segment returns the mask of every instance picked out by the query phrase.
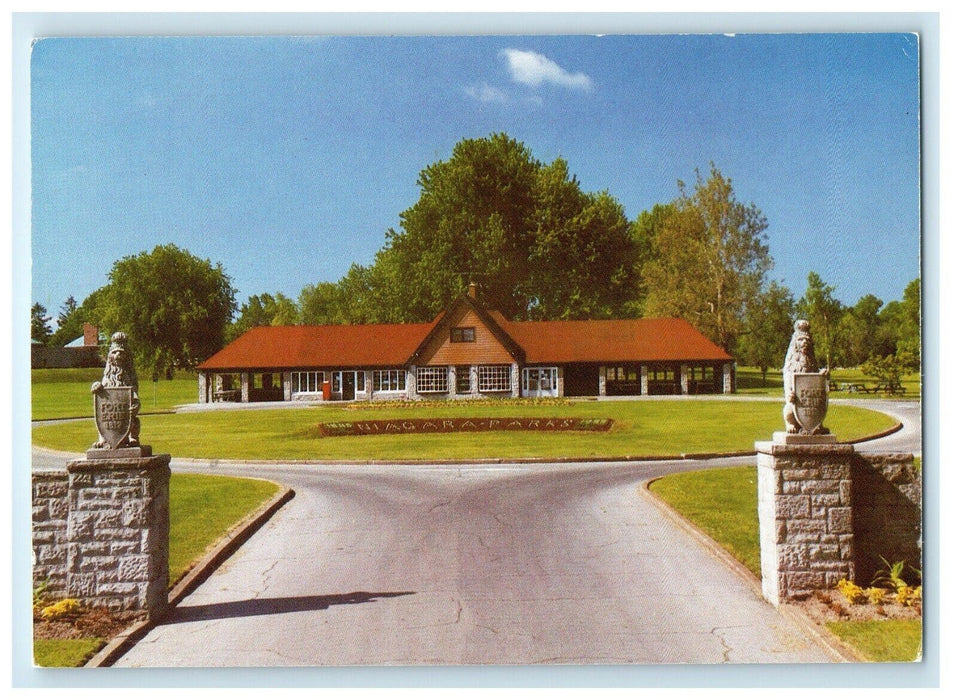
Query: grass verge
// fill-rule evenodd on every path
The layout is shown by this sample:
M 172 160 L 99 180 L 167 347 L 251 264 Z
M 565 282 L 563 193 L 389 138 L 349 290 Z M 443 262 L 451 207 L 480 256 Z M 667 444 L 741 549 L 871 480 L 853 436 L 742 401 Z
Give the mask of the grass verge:
M 32 420 L 93 416 L 93 398 L 90 392 L 90 384 L 102 378 L 103 370 L 96 368 L 78 369 L 36 369 L 31 371 L 31 408 Z M 162 379 L 155 383 L 141 380 L 139 393 L 142 413 L 167 412 L 175 406 L 197 401 L 197 382 L 195 374 L 187 372 L 176 372 L 172 380 Z
M 699 471 L 670 475 L 656 480 L 650 484 L 650 491 L 712 538 L 757 576 L 761 577 L 757 499 L 757 476 L 756 467 L 745 467 Z M 921 620 L 877 620 L 873 621 L 838 621 L 825 623 L 828 629 L 871 661 L 898 662 L 913 662 L 919 657 L 921 643 Z
M 760 370 L 755 367 L 737 367 L 736 372 L 736 390 L 739 395 L 782 397 L 783 391 L 783 381 L 781 369 L 768 371 L 764 381 Z M 905 390 L 905 394 L 893 395 L 881 393 L 875 394 L 850 393 L 834 390 L 830 392 L 831 398 L 861 398 L 865 397 L 873 399 L 921 399 L 921 378 L 919 372 L 904 375 L 901 380 L 902 386 Z M 838 386 L 845 384 L 863 384 L 870 389 L 878 383 L 876 379 L 865 375 L 857 368 L 840 368 L 831 370 L 830 377 Z
M 296 409 L 219 411 L 142 416 L 142 432 L 155 451 L 193 458 L 252 460 L 333 460 L 368 461 L 460 459 L 588 458 L 677 455 L 683 453 L 709 453 L 753 450 L 755 441 L 769 439 L 773 431 L 782 429 L 781 405 L 775 401 L 694 400 L 571 402 L 544 406 L 529 402 L 485 402 L 467 405 L 382 407 L 357 404 Z M 593 419 L 611 418 L 615 423 L 610 431 L 601 433 L 574 431 L 562 432 L 505 431 L 501 432 L 320 437 L 318 423 L 356 420 L 481 417 L 543 417 Z M 843 441 L 874 434 L 895 426 L 894 418 L 854 406 L 836 405 L 829 410 L 828 427 Z M 83 452 L 95 437 L 95 431 L 88 421 L 34 426 L 32 439 L 35 445 L 71 452 Z
M 195 474 L 172 474 L 170 485 L 170 541 L 169 564 L 171 587 L 189 571 L 231 528 L 277 493 L 280 487 L 274 483 L 260 480 Z M 76 639 L 34 639 L 34 662 L 43 667 L 71 667 L 82 666 L 110 640 L 97 637 Z
M 920 620 L 881 620 L 879 621 L 838 621 L 826 623 L 827 628 L 840 639 L 856 649 L 870 661 L 879 662 L 912 662 L 920 659 L 922 636 Z
M 108 641 L 100 638 L 84 638 L 82 639 L 40 639 L 34 641 L 34 661 L 37 666 L 46 667 L 78 667 L 83 665 L 101 649 Z

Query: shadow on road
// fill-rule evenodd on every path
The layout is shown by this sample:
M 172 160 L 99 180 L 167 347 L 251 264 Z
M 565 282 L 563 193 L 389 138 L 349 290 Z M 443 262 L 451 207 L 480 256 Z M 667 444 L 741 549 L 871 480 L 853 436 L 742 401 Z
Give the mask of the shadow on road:
M 415 591 L 375 592 L 356 591 L 352 593 L 284 598 L 264 598 L 197 606 L 177 607 L 169 617 L 161 624 L 166 625 L 188 622 L 207 620 L 233 618 L 318 610 L 324 610 L 334 605 L 348 605 L 374 602 L 379 599 L 413 595 Z

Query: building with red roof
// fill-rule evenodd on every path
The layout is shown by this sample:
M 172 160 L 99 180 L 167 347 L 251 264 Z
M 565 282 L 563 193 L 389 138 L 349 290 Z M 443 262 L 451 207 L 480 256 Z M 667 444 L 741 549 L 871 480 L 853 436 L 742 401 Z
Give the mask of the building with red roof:
M 734 389 L 734 359 L 681 318 L 568 321 L 510 321 L 496 311 L 487 311 L 477 300 L 474 285 L 431 323 L 413 324 L 255 327 L 199 365 L 199 401 L 337 401 L 437 398 L 600 396 L 733 393 Z

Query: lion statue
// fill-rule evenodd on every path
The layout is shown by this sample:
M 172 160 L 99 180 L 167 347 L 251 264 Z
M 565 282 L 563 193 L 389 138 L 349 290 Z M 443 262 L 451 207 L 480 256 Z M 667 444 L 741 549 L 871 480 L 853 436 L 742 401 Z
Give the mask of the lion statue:
M 91 393 L 95 394 L 103 388 L 132 387 L 131 422 L 130 433 L 122 446 L 135 446 L 139 445 L 140 422 L 137 416 L 140 406 L 138 394 L 138 380 L 135 370 L 132 355 L 127 345 L 127 335 L 122 332 L 116 332 L 111 337 L 111 341 L 106 360 L 102 380 L 93 383 L 91 387 Z M 102 448 L 109 445 L 101 433 L 93 448 Z
M 794 325 L 794 330 L 783 367 L 784 390 L 786 401 L 783 412 L 787 433 L 792 434 L 800 433 L 802 428 L 795 416 L 795 406 L 797 401 L 794 389 L 793 374 L 798 373 L 819 373 L 819 366 L 815 356 L 813 340 L 809 330 L 810 326 L 807 320 L 797 320 Z M 826 433 L 828 429 L 820 428 L 816 432 Z M 827 368 L 820 373 L 827 375 Z

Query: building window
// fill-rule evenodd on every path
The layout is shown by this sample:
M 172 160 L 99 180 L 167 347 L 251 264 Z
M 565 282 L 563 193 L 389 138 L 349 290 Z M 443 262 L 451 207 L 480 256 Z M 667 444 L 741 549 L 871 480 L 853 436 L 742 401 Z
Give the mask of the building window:
M 317 371 L 311 372 L 291 372 L 292 391 L 295 393 L 322 392 L 322 386 L 326 379 L 325 372 Z
M 689 369 L 689 379 L 699 381 L 714 381 L 714 368 L 711 366 L 691 366 Z
M 446 366 L 417 367 L 417 393 L 444 393 L 448 392 L 448 371 Z
M 507 365 L 494 365 L 492 366 L 478 366 L 478 372 L 479 392 L 500 392 L 511 391 L 511 366 Z
M 554 393 L 558 388 L 558 367 L 541 367 L 539 368 L 524 368 L 522 378 L 523 383 L 522 388 L 524 394 L 533 396 L 537 395 Z
M 390 392 L 405 391 L 406 387 L 406 374 L 405 370 L 376 370 L 373 374 L 373 392 Z
M 459 342 L 475 342 L 475 327 L 453 327 L 450 332 L 450 342 L 456 343 Z
M 365 371 L 356 371 L 356 391 L 365 392 Z
M 456 394 L 467 394 L 471 393 L 471 379 L 470 375 L 471 371 L 471 367 L 467 365 L 456 367 Z

